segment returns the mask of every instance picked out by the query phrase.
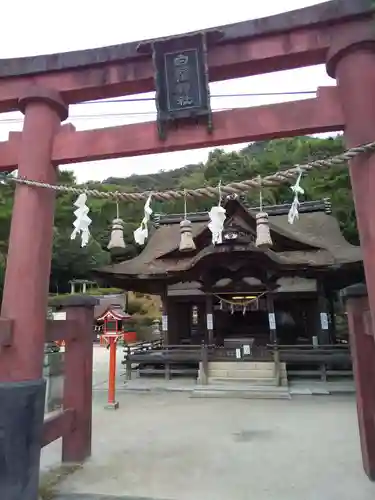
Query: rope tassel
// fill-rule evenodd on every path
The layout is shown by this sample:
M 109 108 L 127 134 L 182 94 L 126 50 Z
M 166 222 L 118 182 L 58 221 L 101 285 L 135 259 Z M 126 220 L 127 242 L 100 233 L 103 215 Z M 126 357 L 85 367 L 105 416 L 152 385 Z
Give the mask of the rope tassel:
M 116 248 L 122 249 L 126 248 L 126 244 L 125 244 L 123 231 L 124 227 L 124 222 L 119 216 L 119 205 L 117 201 L 116 206 L 116 218 L 112 222 L 112 230 L 110 239 L 109 243 L 107 247 L 109 250 L 114 249 L 118 249 Z
M 268 214 L 265 212 L 260 212 L 256 214 L 256 239 L 255 246 L 260 249 L 265 250 L 271 248 L 273 244 L 270 232 Z
M 193 239 L 192 232 L 192 224 L 190 220 L 186 219 L 184 219 L 180 224 L 180 230 L 181 234 L 179 247 L 179 251 L 182 252 L 190 252 L 195 250 L 196 246 Z

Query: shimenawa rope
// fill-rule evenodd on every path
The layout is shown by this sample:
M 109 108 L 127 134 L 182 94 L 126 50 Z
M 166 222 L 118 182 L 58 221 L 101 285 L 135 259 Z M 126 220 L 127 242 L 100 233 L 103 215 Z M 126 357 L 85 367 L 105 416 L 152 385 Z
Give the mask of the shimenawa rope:
M 338 166 L 360 155 L 375 151 L 375 142 L 371 142 L 357 147 L 351 148 L 339 155 L 329 158 L 312 161 L 302 165 L 296 165 L 288 169 L 278 171 L 271 175 L 262 178 L 261 183 L 262 187 L 271 187 L 287 183 L 297 178 L 301 171 L 305 173 L 314 169 L 324 170 L 333 166 Z M 83 193 L 90 197 L 120 201 L 141 201 L 149 198 L 150 192 L 134 193 L 130 193 L 118 191 L 102 191 L 65 185 L 55 185 L 28 179 L 24 177 L 0 174 L 0 181 L 8 183 L 10 182 L 54 190 L 58 192 L 65 192 L 79 195 Z M 153 200 L 164 201 L 176 200 L 182 198 L 201 198 L 205 197 L 212 198 L 216 198 L 220 192 L 227 195 L 244 193 L 260 186 L 259 176 L 254 178 L 217 187 L 206 186 L 198 189 L 170 190 L 162 192 L 153 192 L 152 195 Z

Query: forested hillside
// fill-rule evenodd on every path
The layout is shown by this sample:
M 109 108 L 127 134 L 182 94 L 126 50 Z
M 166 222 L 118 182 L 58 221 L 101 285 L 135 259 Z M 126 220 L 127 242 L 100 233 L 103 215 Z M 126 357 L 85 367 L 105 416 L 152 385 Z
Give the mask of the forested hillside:
M 265 175 L 312 159 L 323 158 L 341 153 L 344 149 L 341 137 L 322 139 L 307 137 L 300 137 L 291 139 L 266 141 L 252 144 L 238 152 L 227 153 L 219 148 L 210 153 L 206 163 L 191 165 L 176 170 L 148 175 L 135 175 L 125 178 L 109 178 L 101 184 L 89 182 L 87 186 L 105 190 L 141 191 L 192 188 L 218 184 L 220 179 L 223 184 Z M 70 241 L 73 218 L 73 202 L 76 196 L 68 194 L 58 194 L 55 218 L 55 231 L 50 288 L 51 292 L 63 292 L 68 290 L 68 281 L 74 278 L 79 279 L 87 277 L 91 269 L 109 262 L 109 255 L 105 248 L 109 240 L 110 224 L 116 213 L 116 205 L 110 201 L 90 198 L 88 203 L 90 208 L 90 216 L 93 220 L 91 228 L 93 237 L 88 247 L 82 249 L 78 241 Z M 331 198 L 334 213 L 338 218 L 346 238 L 353 243 L 358 243 L 353 204 L 347 167 L 343 166 L 322 172 L 315 172 L 305 176 L 301 182 L 306 192 L 305 199 Z M 0 285 L 2 285 L 7 249 L 13 198 L 14 185 L 1 185 L 0 190 Z M 125 222 L 125 240 L 128 245 L 128 257 L 134 256 L 139 249 L 135 247 L 132 236 L 143 215 L 143 203 L 131 203 L 120 204 L 120 216 Z M 266 189 L 263 194 L 267 203 L 289 202 L 292 198 L 290 189 L 286 186 L 273 189 Z M 153 212 L 175 213 L 183 211 L 183 201 L 167 203 L 153 202 Z M 210 209 L 213 200 L 204 200 L 199 202 L 189 201 L 188 211 Z M 75 184 L 74 176 L 69 172 L 61 172 L 59 182 L 65 184 Z M 249 193 L 249 201 L 257 203 L 258 193 Z

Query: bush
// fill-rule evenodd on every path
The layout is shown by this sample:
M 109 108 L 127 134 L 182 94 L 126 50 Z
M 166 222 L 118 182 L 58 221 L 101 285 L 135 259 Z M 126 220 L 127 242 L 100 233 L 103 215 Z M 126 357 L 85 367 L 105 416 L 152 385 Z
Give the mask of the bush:
M 128 320 L 124 324 L 124 331 L 135 331 L 137 335 L 137 341 L 148 341 L 152 340 L 153 336 L 153 332 L 152 327 L 153 319 L 149 317 L 145 316 L 134 316 Z

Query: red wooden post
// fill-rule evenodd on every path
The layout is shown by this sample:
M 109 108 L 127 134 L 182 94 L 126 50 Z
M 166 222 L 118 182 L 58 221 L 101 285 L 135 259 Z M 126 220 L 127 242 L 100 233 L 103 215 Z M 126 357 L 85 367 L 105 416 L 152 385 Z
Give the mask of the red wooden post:
M 119 404 L 116 400 L 115 394 L 116 392 L 116 366 L 117 344 L 117 339 L 113 336 L 109 336 L 108 340 L 109 342 L 109 352 L 110 356 L 109 365 L 109 370 L 108 393 L 108 402 L 105 408 L 112 409 L 118 409 Z
M 94 306 L 99 302 L 96 298 L 89 296 L 73 295 L 62 299 L 57 304 L 66 314 L 66 319 L 76 321 L 77 334 L 75 339 L 66 341 L 65 364 L 65 373 L 63 403 L 64 409 L 73 409 L 75 413 L 73 431 L 63 438 L 62 455 L 62 461 L 73 463 L 82 462 L 91 455 L 92 415 L 92 383 L 93 361 L 93 344 Z
M 327 68 L 328 74 L 336 79 L 345 121 L 345 139 L 349 148 L 374 141 L 375 127 L 375 37 L 372 31 L 357 30 L 355 37 L 348 37 L 344 30 L 341 37 L 334 39 L 328 56 Z M 375 365 L 375 350 L 369 338 L 363 336 L 363 330 L 356 322 L 360 320 L 364 307 L 363 300 L 356 299 L 349 307 L 351 318 L 352 356 L 357 372 L 356 381 L 358 394 L 357 398 L 358 412 L 360 420 L 362 449 L 365 471 L 371 479 L 375 479 L 375 441 L 374 406 L 375 378 L 369 375 Z M 375 220 L 373 216 L 375 209 L 375 154 L 365 154 L 350 162 L 350 172 L 353 195 L 364 263 L 368 297 L 369 313 L 373 323 L 369 327 L 374 331 L 375 321 Z
M 345 140 L 348 147 L 354 147 L 375 140 L 375 37 L 371 32 L 357 30 L 355 35 L 349 37 L 347 32 L 343 29 L 342 36 L 332 40 L 332 45 L 328 57 L 327 68 L 328 74 L 337 80 L 337 85 L 345 121 Z M 350 175 L 362 250 L 371 315 L 375 326 L 375 219 L 373 215 L 375 211 L 375 153 L 360 156 L 350 162 Z
M 17 185 L 15 192 L 2 306 L 1 317 L 13 319 L 13 344 L 0 353 L 0 380 L 32 380 L 42 378 L 42 373 L 46 327 L 46 315 L 49 284 L 53 230 L 55 191 L 22 185 Z M 31 86 L 18 103 L 25 116 L 19 152 L 18 172 L 20 176 L 48 183 L 55 183 L 57 176 L 56 167 L 51 164 L 53 141 L 60 128 L 60 122 L 67 117 L 67 108 L 56 91 Z
M 38 500 L 39 467 L 44 415 L 45 383 L 42 377 L 51 255 L 53 228 L 55 193 L 50 190 L 20 185 L 16 185 L 2 306 L 1 317 L 12 321 L 12 333 L 9 344 L 0 348 L 0 483 L 1 499 L 6 500 Z M 37 87 L 29 87 L 18 102 L 25 116 L 18 158 L 19 176 L 53 184 L 56 180 L 56 168 L 51 163 L 54 139 L 60 128 L 61 121 L 67 117 L 67 108 L 57 92 Z
M 374 361 L 375 357 L 375 332 L 373 328 L 370 314 L 366 288 L 365 285 L 354 285 L 344 289 L 342 295 L 346 302 L 346 306 L 348 317 L 350 337 L 351 352 L 353 361 L 353 367 L 357 391 L 357 406 L 363 464 L 365 472 L 371 480 L 375 480 L 375 365 Z

